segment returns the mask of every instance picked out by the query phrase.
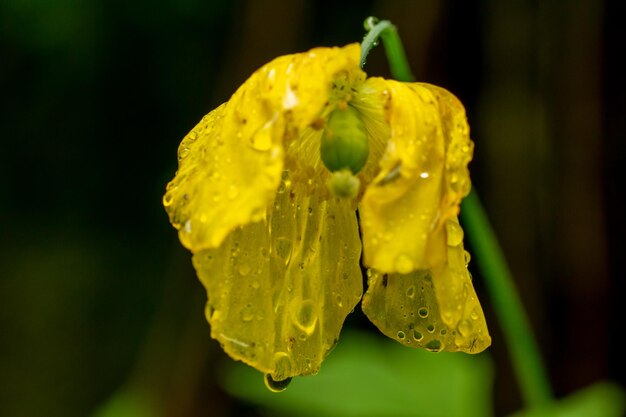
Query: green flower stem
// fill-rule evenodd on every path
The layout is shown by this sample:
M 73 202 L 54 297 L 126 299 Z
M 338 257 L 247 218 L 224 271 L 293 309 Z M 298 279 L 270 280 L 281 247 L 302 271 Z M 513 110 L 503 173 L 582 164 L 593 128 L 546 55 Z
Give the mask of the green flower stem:
M 476 192 L 472 191 L 462 204 L 461 217 L 478 264 L 481 269 L 506 341 L 524 400 L 529 408 L 540 407 L 553 400 L 548 376 L 542 362 L 540 353 L 522 304 L 515 287 L 513 278 Z M 365 22 L 365 28 L 368 32 L 362 42 L 361 66 L 364 66 L 366 58 L 371 49 L 377 45 L 379 36 L 382 39 L 393 77 L 400 81 L 414 81 L 397 29 L 388 21 L 378 21 L 371 16 Z
M 375 18 L 371 17 L 364 22 L 365 29 L 368 31 L 361 44 L 361 67 L 363 68 L 366 62 L 366 58 L 369 53 L 378 43 L 379 36 L 382 39 L 388 61 L 390 64 L 390 68 L 393 78 L 402 81 L 413 81 L 415 80 L 407 60 L 404 48 L 399 35 L 395 26 L 388 20 L 379 21 Z
M 462 202 L 461 218 L 474 253 L 476 261 L 480 268 L 503 332 L 524 399 L 528 407 L 532 408 L 541 406 L 551 401 L 552 397 L 548 376 L 541 359 L 540 353 L 522 304 L 515 287 L 514 281 L 496 237 L 476 192 L 472 191 Z

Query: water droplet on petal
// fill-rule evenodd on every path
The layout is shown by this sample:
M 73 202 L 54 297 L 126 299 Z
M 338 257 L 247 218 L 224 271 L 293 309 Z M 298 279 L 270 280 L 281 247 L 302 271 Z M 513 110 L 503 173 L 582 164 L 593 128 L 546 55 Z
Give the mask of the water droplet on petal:
M 241 311 L 240 314 L 242 321 L 247 322 L 249 322 L 253 320 L 254 316 L 254 310 L 251 304 L 247 304 Z
M 276 239 L 274 250 L 277 256 L 284 261 L 285 265 L 289 264 L 292 254 L 292 242 L 289 238 L 281 237 Z
M 269 373 L 264 376 L 264 381 L 266 386 L 270 391 L 275 392 L 281 392 L 286 390 L 292 379 L 291 377 L 278 381 L 273 379 Z
M 411 286 L 407 288 L 406 293 L 407 297 L 412 298 L 414 297 L 415 293 L 415 287 L 413 286 Z
M 245 276 L 250 272 L 251 268 L 249 264 L 245 263 L 244 263 L 239 266 L 238 271 L 242 276 Z
M 418 310 L 418 315 L 423 318 L 424 318 L 428 317 L 429 313 L 429 310 L 425 307 L 423 307 Z
M 420 341 L 424 338 L 423 337 L 422 333 L 416 330 L 413 330 L 413 337 L 416 341 Z
M 273 362 L 274 364 L 274 370 L 270 375 L 273 381 L 276 382 L 283 381 L 288 378 L 290 379 L 291 370 L 292 366 L 291 360 L 289 356 L 286 352 L 278 352 L 274 354 Z
M 453 247 L 457 246 L 462 243 L 464 235 L 462 229 L 460 225 L 454 221 L 446 221 L 447 243 L 448 245 Z
M 297 327 L 304 331 L 307 335 L 311 335 L 314 331 L 317 323 L 318 317 L 313 302 L 309 300 L 306 300 L 301 303 L 295 316 L 294 321 Z
M 399 331 L 397 334 L 397 337 L 402 340 L 405 339 L 406 336 L 404 332 L 403 331 Z
M 467 320 L 461 320 L 458 325 L 458 330 L 461 336 L 462 336 L 466 337 L 470 335 L 472 331 L 472 323 Z
M 413 271 L 413 263 L 411 259 L 406 255 L 404 254 L 399 254 L 395 261 L 395 267 L 398 273 L 403 274 L 407 274 Z
M 227 193 L 227 197 L 231 200 L 235 199 L 239 193 L 239 191 L 238 189 L 235 185 L 231 185 L 228 190 Z
M 471 258 L 471 257 L 470 253 L 466 250 L 464 250 L 464 254 L 465 266 L 467 267 L 469 265 Z
M 424 346 L 427 350 L 434 352 L 440 352 L 443 348 L 443 344 L 438 340 L 437 339 L 433 339 Z

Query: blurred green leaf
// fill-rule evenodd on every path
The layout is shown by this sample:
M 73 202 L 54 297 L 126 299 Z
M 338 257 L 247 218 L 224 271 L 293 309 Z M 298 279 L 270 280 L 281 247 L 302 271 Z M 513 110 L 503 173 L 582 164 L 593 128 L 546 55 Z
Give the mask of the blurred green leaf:
M 615 384 L 607 381 L 602 381 L 580 390 L 561 400 L 555 402 L 546 409 L 540 410 L 526 410 L 514 414 L 508 417 L 543 417 L 547 416 L 552 417 L 620 417 L 624 415 L 626 403 L 626 398 L 623 389 Z
M 262 375 L 253 369 L 240 363 L 230 362 L 224 370 L 222 381 L 224 387 L 231 395 L 270 410 L 292 416 L 322 416 L 397 417 L 410 416 L 433 417 L 487 417 L 492 415 L 492 391 L 493 373 L 490 358 L 486 355 L 467 355 L 459 353 L 432 353 L 422 350 L 408 348 L 382 337 L 354 331 L 344 331 L 340 342 L 324 363 L 318 375 L 294 379 L 286 391 L 276 394 L 265 388 Z
M 134 389 L 122 388 L 107 401 L 92 413 L 90 417 L 158 417 L 162 415 L 155 403 L 149 396 L 141 393 Z

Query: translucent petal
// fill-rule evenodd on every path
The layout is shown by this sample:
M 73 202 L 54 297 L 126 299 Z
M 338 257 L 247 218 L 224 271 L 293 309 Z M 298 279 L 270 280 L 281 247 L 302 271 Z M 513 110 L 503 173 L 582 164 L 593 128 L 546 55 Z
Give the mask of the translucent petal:
M 169 183 L 163 201 L 172 223 L 178 229 L 181 242 L 194 252 L 219 246 L 232 229 L 264 218 L 266 207 L 274 197 L 284 166 L 290 166 L 291 162 L 284 160 L 284 150 L 326 111 L 331 97 L 337 95 L 333 88 L 334 83 L 355 82 L 365 77 L 359 66 L 359 45 L 355 44 L 340 48 L 316 48 L 308 52 L 280 57 L 259 69 L 237 90 L 230 100 L 207 115 L 183 140 L 178 150 L 179 168 L 175 178 Z M 308 155 L 298 155 L 304 159 Z
M 362 184 L 365 186 L 369 184 L 379 171 L 379 161 L 383 154 L 390 136 L 390 129 L 386 119 L 385 112 L 389 102 L 390 96 L 387 87 L 386 81 L 380 78 L 369 78 L 358 88 L 358 92 L 350 103 L 354 107 L 361 113 L 367 134 L 369 143 L 370 152 L 368 160 L 364 168 L 359 175 Z
M 297 197 L 291 188 L 289 177 L 285 175 L 267 220 L 250 224 L 231 233 L 220 248 L 204 250 L 194 255 L 194 265 L 208 295 L 206 315 L 211 325 L 211 335 L 221 343 L 225 351 L 233 358 L 244 362 L 271 376 L 275 380 L 282 380 L 289 377 L 317 373 L 323 359 L 335 345 L 345 318 L 359 301 L 362 294 L 362 282 L 359 260 L 361 250 L 354 208 L 347 202 L 333 199 L 325 201 L 317 196 Z
M 439 266 L 434 270 L 413 271 L 407 274 L 382 273 L 372 269 L 368 271 L 368 289 L 363 299 L 363 310 L 370 320 L 386 335 L 408 346 L 425 348 L 432 351 L 460 351 L 468 353 L 478 353 L 487 348 L 491 343 L 484 315 L 472 284 L 471 277 L 465 265 L 465 252 L 461 242 L 455 246 L 447 246 L 449 262 Z
M 379 172 L 367 189 L 359 207 L 364 251 L 364 264 L 383 272 L 406 274 L 412 271 L 429 269 L 446 262 L 445 225 L 448 219 L 458 214 L 460 200 L 468 193 L 470 185 L 467 167 L 473 152 L 463 106 L 452 94 L 441 88 L 425 84 L 378 80 L 378 84 L 385 84 L 389 98 L 385 108 L 386 119 L 390 127 L 390 136 L 384 152 L 379 161 Z

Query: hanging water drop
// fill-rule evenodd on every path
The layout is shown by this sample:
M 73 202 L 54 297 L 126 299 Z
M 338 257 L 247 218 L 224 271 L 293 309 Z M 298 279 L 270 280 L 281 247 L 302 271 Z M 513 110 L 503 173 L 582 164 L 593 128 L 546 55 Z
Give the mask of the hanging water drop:
M 272 392 L 281 392 L 286 390 L 292 379 L 291 377 L 281 380 L 274 380 L 270 374 L 265 374 L 264 379 L 265 384 L 268 389 Z

